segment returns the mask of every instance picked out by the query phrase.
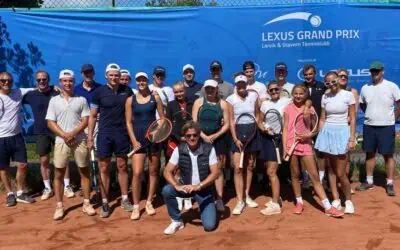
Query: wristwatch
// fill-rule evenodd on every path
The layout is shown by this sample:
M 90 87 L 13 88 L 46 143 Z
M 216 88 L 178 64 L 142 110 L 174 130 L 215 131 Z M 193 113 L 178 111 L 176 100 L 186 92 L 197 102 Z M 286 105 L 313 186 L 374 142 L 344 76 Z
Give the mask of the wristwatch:
M 200 189 L 201 191 L 204 185 L 200 182 L 198 185 Z

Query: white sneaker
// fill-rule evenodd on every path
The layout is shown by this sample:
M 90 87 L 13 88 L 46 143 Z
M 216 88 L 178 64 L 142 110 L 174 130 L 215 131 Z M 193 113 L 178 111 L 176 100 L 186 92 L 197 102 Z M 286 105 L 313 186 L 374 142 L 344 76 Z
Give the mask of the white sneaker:
M 170 225 L 164 230 L 164 234 L 168 235 L 172 235 L 176 233 L 178 231 L 184 228 L 184 223 L 182 222 L 172 221 Z
M 45 188 L 43 191 L 41 198 L 41 200 L 46 200 L 50 198 L 54 195 L 54 192 L 52 190 Z
M 331 205 L 337 209 L 337 210 L 341 210 L 342 209 L 341 202 L 340 200 L 334 200 Z
M 226 211 L 225 210 L 225 207 L 223 202 L 222 199 L 217 199 L 215 203 L 217 211 L 222 212 Z
M 192 209 L 193 205 L 192 207 L 192 202 L 191 198 L 186 198 L 182 201 L 184 201 L 184 208 L 185 210 L 189 210 Z
M 67 185 L 64 189 L 64 194 L 67 198 L 71 198 L 75 197 L 75 194 L 71 186 L 68 185 L 68 187 Z
M 178 205 L 179 212 L 180 211 L 182 211 L 183 207 L 183 198 L 177 197 L 176 198 Z
M 257 208 L 258 206 L 258 204 L 252 199 L 251 198 L 249 195 L 247 195 L 245 201 L 246 205 L 252 208 Z
M 263 214 L 268 216 L 271 215 L 279 214 L 281 213 L 281 209 L 279 205 L 279 204 L 273 202 L 269 202 L 267 206 L 267 207 L 260 211 Z
M 243 202 L 238 202 L 232 211 L 232 214 L 235 215 L 240 215 L 242 212 L 245 206 L 245 203 Z
M 355 210 L 353 203 L 349 200 L 348 200 L 346 201 L 345 202 L 345 208 L 344 213 L 347 214 L 354 214 Z

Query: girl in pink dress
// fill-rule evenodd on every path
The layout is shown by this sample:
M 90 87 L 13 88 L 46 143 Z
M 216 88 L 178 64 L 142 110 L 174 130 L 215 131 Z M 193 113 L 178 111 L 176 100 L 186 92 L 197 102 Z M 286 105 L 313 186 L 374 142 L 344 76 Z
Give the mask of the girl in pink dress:
M 303 200 L 301 194 L 301 189 L 299 177 L 300 173 L 298 162 L 300 161 L 304 165 L 308 172 L 314 188 L 322 203 L 325 210 L 325 214 L 328 216 L 337 217 L 342 217 L 343 213 L 332 206 L 327 197 L 322 185 L 319 181 L 319 177 L 313 153 L 312 142 L 313 133 L 308 135 L 302 136 L 302 141 L 298 143 L 290 159 L 290 164 L 292 185 L 296 200 L 295 214 L 301 214 L 304 208 Z M 297 114 L 303 112 L 305 107 L 305 103 L 308 97 L 308 92 L 307 87 L 301 84 L 294 87 L 292 91 L 293 103 L 289 104 L 284 110 L 283 135 L 283 143 L 284 155 L 288 152 L 295 139 L 294 122 Z M 310 112 L 315 112 L 313 108 L 311 108 Z

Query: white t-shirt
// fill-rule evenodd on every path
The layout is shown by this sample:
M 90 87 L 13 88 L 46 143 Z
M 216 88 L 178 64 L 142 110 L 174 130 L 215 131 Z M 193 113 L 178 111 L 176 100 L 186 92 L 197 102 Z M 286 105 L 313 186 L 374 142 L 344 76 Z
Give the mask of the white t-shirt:
M 243 101 L 236 93 L 229 96 L 226 100 L 229 103 L 233 106 L 234 117 L 235 121 L 241 114 L 247 113 L 253 115 L 254 118 L 255 116 L 255 103 L 256 103 L 258 99 L 257 94 L 249 91 L 247 96 Z M 243 121 L 239 123 L 244 124 L 252 123 L 254 121 L 247 120 L 243 120 Z
M 193 152 L 192 152 L 189 147 L 189 153 L 192 165 L 192 176 L 191 181 L 192 179 L 192 185 L 197 185 L 201 183 L 200 179 L 197 161 L 198 156 L 200 152 L 199 150 L 200 148 Z M 173 164 L 174 165 L 178 165 L 179 159 L 179 151 L 178 147 L 176 147 L 173 152 L 169 161 L 169 163 Z M 209 158 L 209 164 L 210 166 L 218 163 L 218 161 L 215 150 L 216 149 L 212 148 Z
M 31 91 L 35 88 L 19 88 L 17 89 L 12 89 L 8 95 L 0 94 L 0 138 L 8 137 L 16 135 L 22 132 L 21 119 L 21 103 L 24 95 Z
M 61 94 L 51 98 L 47 111 L 46 120 L 55 121 L 60 128 L 65 132 L 69 132 L 76 128 L 81 122 L 81 118 L 89 116 L 89 108 L 86 99 L 83 97 L 74 96 L 70 97 L 67 101 Z M 86 138 L 84 131 L 83 131 L 76 136 L 76 141 L 79 142 Z M 65 143 L 61 137 L 57 136 L 56 137 L 55 143 Z
M 360 93 L 359 102 L 367 105 L 365 113 L 365 117 L 364 124 L 374 126 L 387 126 L 395 124 L 395 117 L 394 110 L 395 104 L 400 98 L 400 92 L 399 88 L 395 83 L 388 81 L 384 79 L 381 83 L 375 85 L 371 84 L 367 84 L 363 86 Z
M 261 103 L 261 107 L 260 108 L 261 112 L 265 114 L 268 110 L 273 109 L 277 110 L 283 118 L 283 116 L 284 110 L 287 105 L 292 102 L 292 99 L 285 97 L 281 97 L 275 102 L 274 102 L 271 100 L 266 100 Z
M 292 91 L 295 85 L 296 84 L 294 84 L 287 82 L 281 87 L 284 89 L 288 91 L 291 97 L 291 95 Z
M 168 103 L 176 99 L 175 98 L 173 91 L 172 87 L 164 86 L 161 88 L 157 87 L 152 84 L 149 86 L 150 91 L 154 91 L 153 90 L 157 91 L 158 95 L 159 95 L 161 100 L 162 100 L 163 106 L 166 107 Z
M 325 121 L 327 124 L 344 125 L 348 125 L 348 112 L 349 106 L 355 104 L 355 99 L 353 94 L 349 91 L 344 90 L 340 90 L 337 94 L 328 93 L 323 95 L 321 101 L 321 107 L 325 109 L 326 117 Z
M 251 85 L 249 83 L 246 88 L 247 90 L 251 89 L 256 91 L 258 93 L 259 97 L 259 98 L 263 98 L 267 96 L 267 90 L 266 85 L 260 82 L 256 81 Z M 234 90 L 236 94 L 236 85 L 234 89 Z

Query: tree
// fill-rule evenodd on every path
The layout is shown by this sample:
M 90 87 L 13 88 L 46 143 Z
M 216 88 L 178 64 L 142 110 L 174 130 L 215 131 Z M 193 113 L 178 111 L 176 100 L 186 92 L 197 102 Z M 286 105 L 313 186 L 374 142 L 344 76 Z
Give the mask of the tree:
M 146 2 L 146 6 L 151 7 L 167 7 L 186 6 L 202 6 L 206 5 L 204 4 L 202 0 L 147 0 Z M 216 2 L 215 1 L 211 1 L 209 4 L 205 4 L 208 6 L 216 6 Z
M 21 7 L 19 8 L 39 8 L 43 2 L 43 0 L 0 0 L 0 8 Z

